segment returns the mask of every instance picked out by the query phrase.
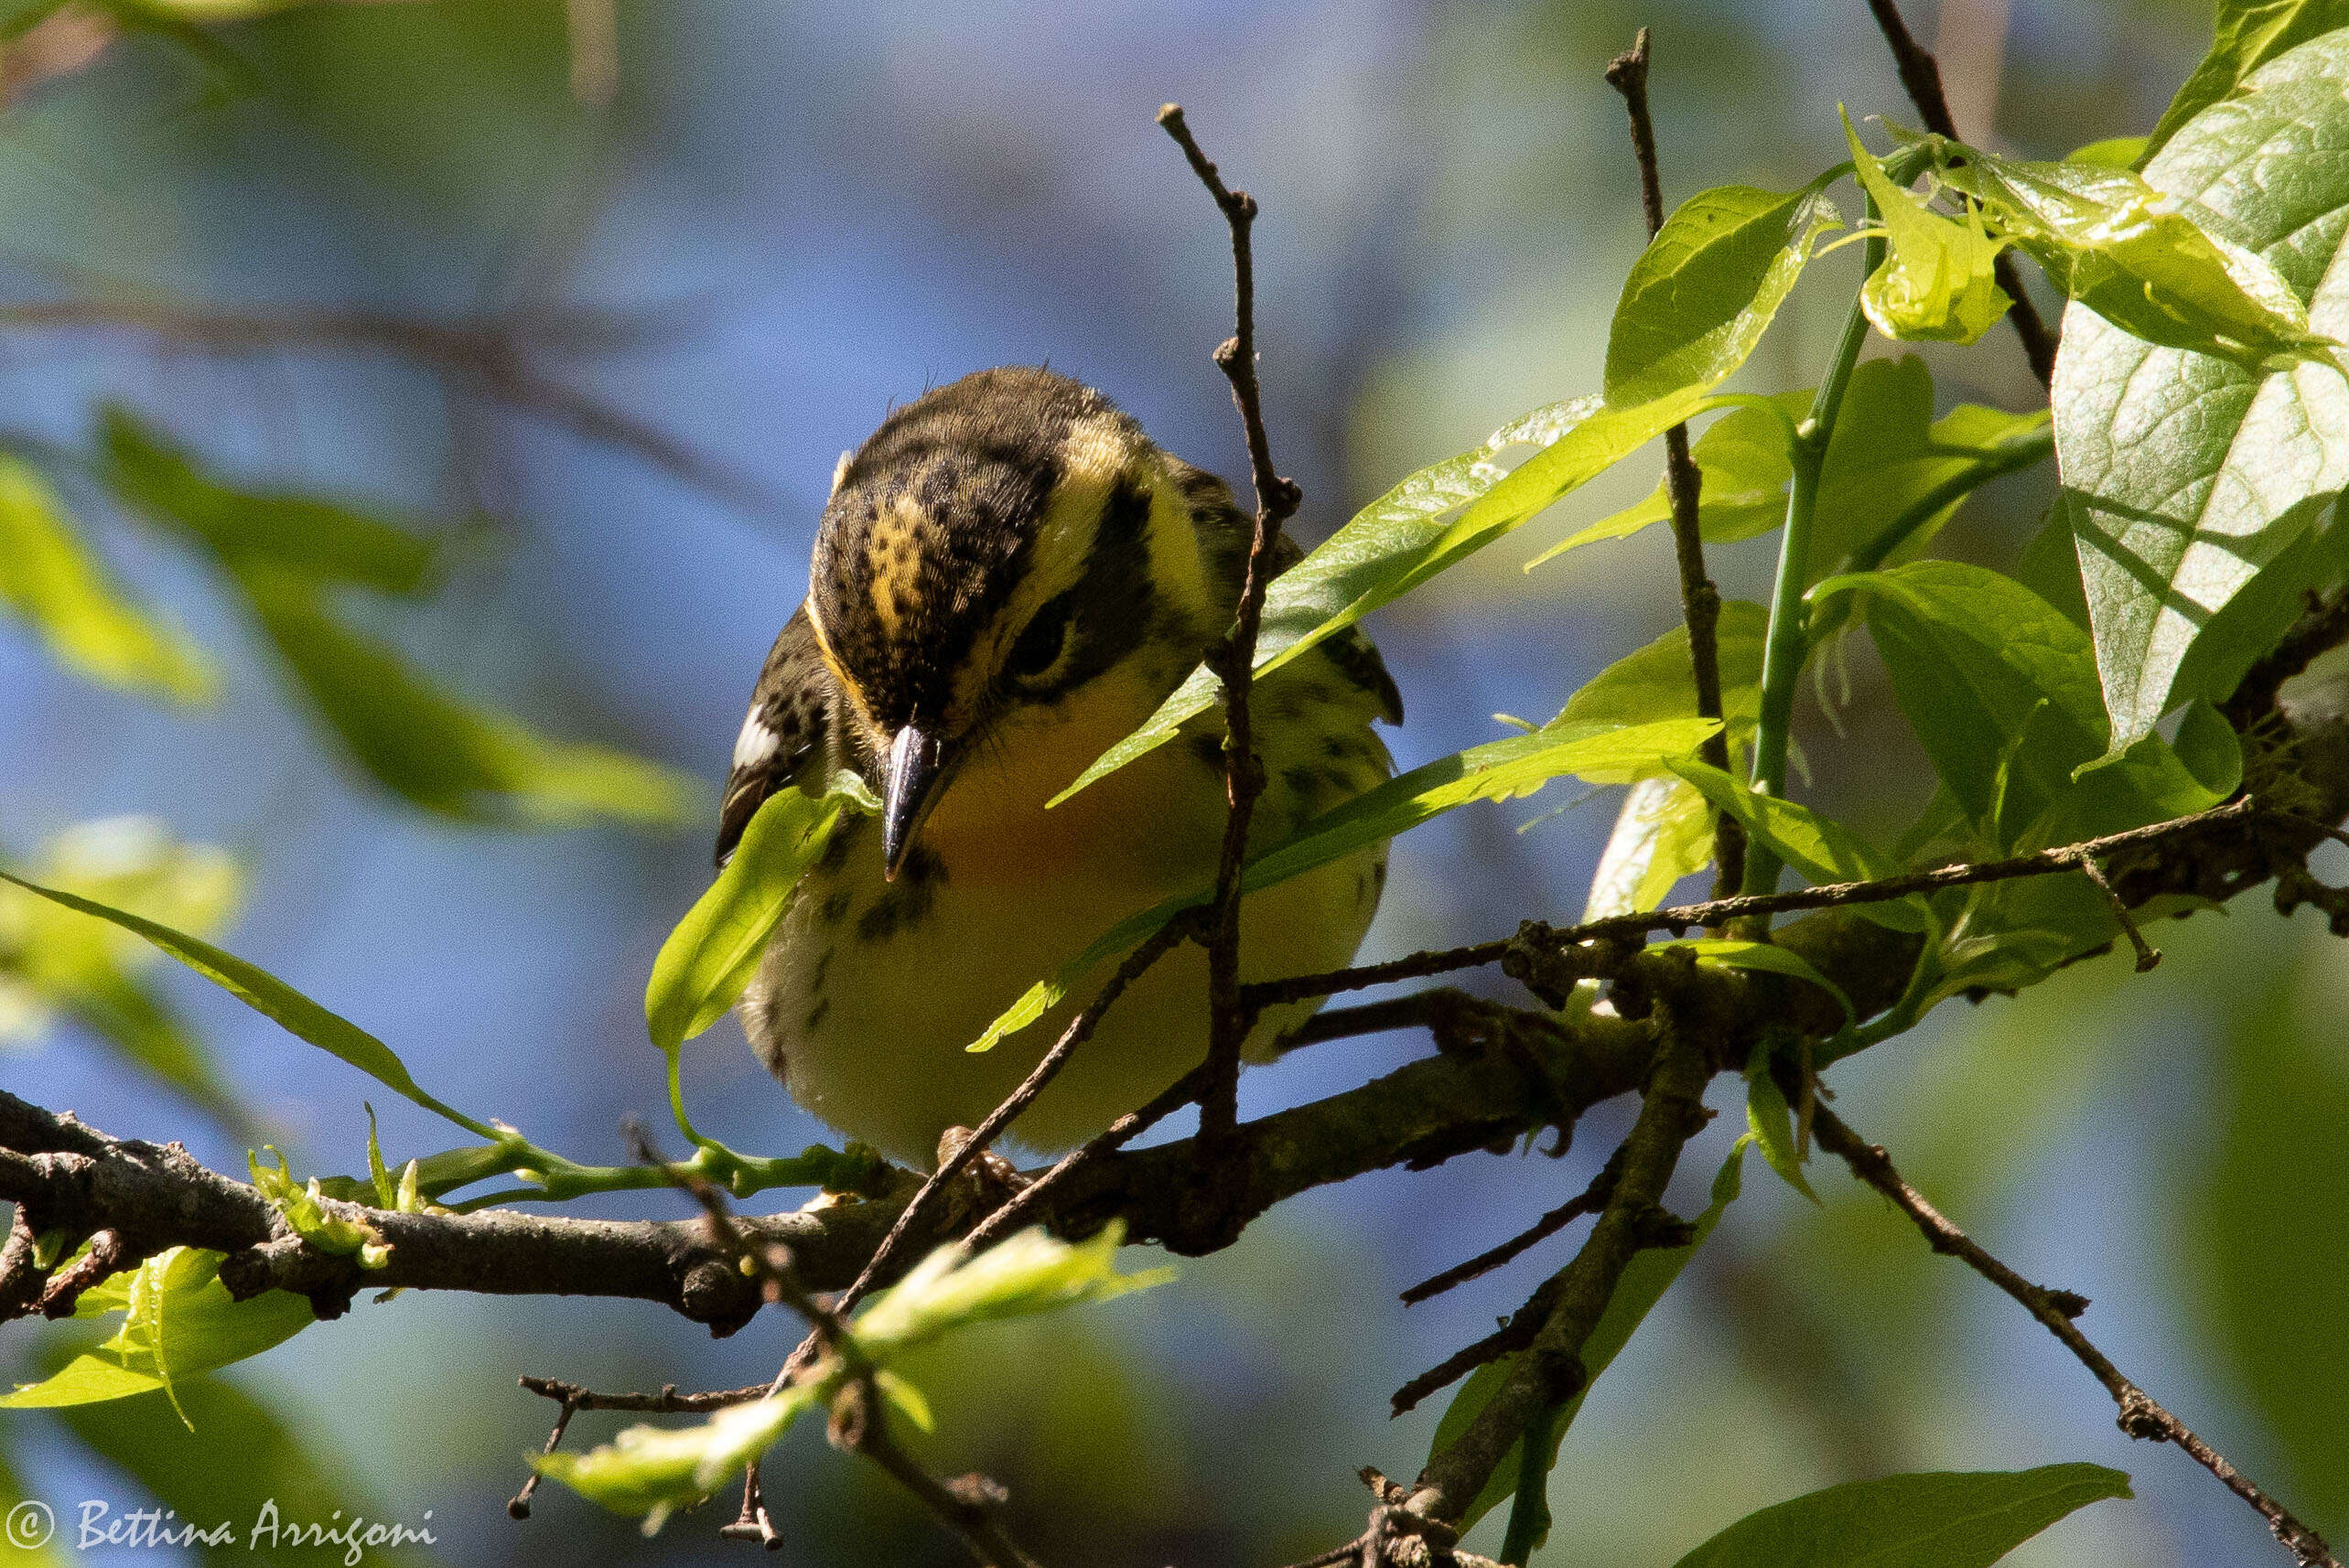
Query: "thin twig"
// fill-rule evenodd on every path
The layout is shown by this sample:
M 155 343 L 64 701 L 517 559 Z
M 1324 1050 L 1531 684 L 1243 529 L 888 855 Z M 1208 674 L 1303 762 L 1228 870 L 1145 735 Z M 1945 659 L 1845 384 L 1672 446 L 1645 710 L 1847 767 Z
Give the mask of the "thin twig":
M 997 1240 L 1076 1169 L 1117 1149 L 1161 1120 L 1197 1100 L 1207 1080 L 1207 1069 L 1203 1063 L 1138 1110 L 1122 1117 L 1109 1128 L 1062 1158 L 1041 1176 L 1027 1185 L 970 1232 L 964 1244 L 975 1251 Z
M 781 1538 L 764 1502 L 760 1462 L 756 1458 L 746 1466 L 742 1498 L 736 1520 L 721 1528 L 718 1533 L 723 1539 L 754 1541 L 770 1552 L 781 1550 Z
M 835 1431 L 843 1423 L 850 1428 L 846 1446 L 873 1460 L 958 1535 L 967 1549 L 990 1568 L 1037 1568 L 1037 1564 L 995 1522 L 992 1507 L 978 1487 L 957 1488 L 935 1478 L 894 1443 L 888 1434 L 883 1406 L 868 1376 L 843 1394 L 858 1403 L 845 1423 L 835 1413 Z M 992 1495 L 1000 1497 L 1000 1487 L 992 1487 Z
M 1417 955 L 1385 963 L 1253 983 L 1243 990 L 1247 1004 L 1261 1008 L 1404 979 L 1494 964 L 1526 944 L 1558 951 L 1589 942 L 1661 929 L 1676 933 L 1743 918 L 1888 901 L 1956 886 L 2074 871 L 2085 857 L 2099 857 L 2234 823 L 2254 814 L 2268 814 L 2247 795 L 2203 812 L 2001 861 L 1957 864 L 1880 879 L 1730 897 L 1613 916 L 1564 929 L 1529 921 L 1518 936 Z
M 2078 866 L 2106 900 L 2115 919 L 2131 945 L 2135 957 L 2135 969 L 2140 973 L 2149 972 L 2159 965 L 2161 954 L 2151 947 L 2139 928 L 2128 906 L 2114 887 L 2095 855 L 2084 854 L 2078 857 Z
M 2090 1305 L 2083 1295 L 2033 1284 L 1972 1240 L 1900 1176 L 1883 1148 L 1866 1142 L 1823 1105 L 1815 1111 L 1815 1129 L 1820 1144 L 1845 1160 L 1858 1177 L 1887 1197 L 1914 1222 L 1934 1251 L 1956 1256 L 2025 1307 L 2092 1372 L 2117 1402 L 2120 1428 L 2133 1438 L 2168 1441 L 2182 1448 L 2259 1514 L 2304 1568 L 2341 1568 L 2322 1538 L 2307 1527 L 2128 1379 L 2078 1329 L 2074 1321 Z
M 1692 456 L 1685 421 L 1666 431 L 1666 483 L 1671 504 L 1671 523 L 1693 668 L 1698 716 L 1720 721 L 1723 712 L 1717 632 L 1721 596 L 1707 571 L 1700 530 L 1701 473 Z M 1650 59 L 1650 30 L 1642 27 L 1631 50 L 1615 58 L 1606 68 L 1605 79 L 1625 100 L 1640 179 L 1646 230 L 1651 242 L 1664 225 L 1665 212 L 1647 88 Z M 1715 897 L 1726 897 L 1742 884 L 1745 839 L 1741 825 L 1728 812 L 1715 812 Z M 1726 727 L 1717 730 L 1700 747 L 1700 759 L 1725 772 L 1732 769 Z
M 531 1517 L 533 1498 L 544 1478 L 544 1471 L 533 1469 L 516 1494 L 507 1504 L 507 1513 L 515 1520 L 526 1520 Z M 573 1417 L 582 1405 L 575 1399 L 566 1395 L 560 1398 L 560 1409 L 542 1451 L 545 1455 L 552 1455 L 556 1451 Z M 519 1380 L 527 1388 L 532 1380 L 526 1378 Z
M 770 1385 L 764 1383 L 731 1390 L 681 1393 L 674 1385 L 666 1385 L 657 1393 L 627 1392 L 601 1393 L 566 1380 L 525 1375 L 517 1380 L 525 1391 L 577 1410 L 661 1414 L 707 1413 L 766 1397 Z
M 1403 1291 L 1400 1299 L 1405 1305 L 1417 1305 L 1501 1267 L 1572 1223 L 1576 1219 L 1600 1211 L 1611 1195 L 1621 1170 L 1622 1154 L 1620 1147 L 1580 1194 L 1542 1216 L 1532 1227 L 1492 1248 Z
M 1912 35 L 1894 0 L 1868 0 L 1869 6 L 1892 53 L 1901 81 L 1929 132 L 1956 140 L 1960 139 L 1948 107 L 1936 59 Z M 2008 316 L 2025 351 L 2031 371 L 2043 387 L 2051 387 L 2057 347 L 2055 338 L 2026 293 L 2011 254 L 2001 250 L 1994 263 L 1995 280 L 2012 303 Z
M 1241 874 L 1254 808 L 1266 782 L 1254 747 L 1249 707 L 1254 662 L 1274 548 L 1285 521 L 1302 502 L 1300 489 L 1275 469 L 1262 412 L 1254 323 L 1254 275 L 1251 232 L 1258 204 L 1246 191 L 1229 189 L 1191 132 L 1180 104 L 1168 103 L 1157 114 L 1227 220 L 1234 257 L 1235 332 L 1214 351 L 1213 359 L 1229 381 L 1245 429 L 1256 508 L 1241 590 L 1231 630 L 1207 659 L 1221 678 L 1227 734 L 1223 755 L 1227 811 L 1208 930 L 1210 1020 L 1209 1081 L 1201 1100 L 1201 1136 L 1203 1153 L 1220 1155 L 1235 1134 L 1237 1076 L 1250 1016 L 1241 1002 L 1238 974 Z

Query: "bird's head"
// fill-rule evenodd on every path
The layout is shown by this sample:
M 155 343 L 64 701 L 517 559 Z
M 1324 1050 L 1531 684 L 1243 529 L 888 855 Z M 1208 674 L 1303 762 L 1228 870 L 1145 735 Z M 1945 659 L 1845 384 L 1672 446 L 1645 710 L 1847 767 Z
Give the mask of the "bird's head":
M 972 374 L 896 411 L 857 451 L 844 456 L 815 543 L 808 606 L 823 656 L 842 690 L 853 740 L 884 803 L 884 858 L 892 875 L 957 770 L 1022 721 L 1066 706 L 1115 671 L 1164 695 L 1193 663 L 1235 594 L 1232 556 L 1231 499 L 1221 482 L 1164 454 L 1102 394 L 1047 370 L 1005 367 Z

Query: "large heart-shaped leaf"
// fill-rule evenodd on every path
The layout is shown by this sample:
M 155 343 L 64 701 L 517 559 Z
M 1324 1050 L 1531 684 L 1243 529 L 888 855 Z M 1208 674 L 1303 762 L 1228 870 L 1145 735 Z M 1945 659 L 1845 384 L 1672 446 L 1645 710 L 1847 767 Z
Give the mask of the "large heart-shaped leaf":
M 2115 752 L 2144 736 L 2178 697 L 2179 672 L 2214 618 L 2305 532 L 2349 477 L 2349 387 L 2336 370 L 2311 362 L 2265 371 L 2218 357 L 2153 346 L 2077 302 L 2067 311 L 2053 395 L 2064 497 L 2080 560 Z M 2334 33 L 2279 57 L 2178 131 L 2144 175 L 2197 225 L 2264 260 L 2307 306 L 2312 329 L 2338 337 L 2349 331 L 2349 271 L 2334 264 L 2349 230 L 2349 164 L 2335 150 L 2349 134 L 2349 33 Z

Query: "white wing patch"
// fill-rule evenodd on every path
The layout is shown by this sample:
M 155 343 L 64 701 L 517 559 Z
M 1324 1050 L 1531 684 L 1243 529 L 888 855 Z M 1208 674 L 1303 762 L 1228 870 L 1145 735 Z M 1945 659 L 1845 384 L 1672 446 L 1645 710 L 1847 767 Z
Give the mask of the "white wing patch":
M 736 741 L 732 756 L 732 768 L 738 769 L 759 766 L 773 757 L 780 746 L 779 737 L 760 722 L 759 711 L 755 706 L 747 716 Z

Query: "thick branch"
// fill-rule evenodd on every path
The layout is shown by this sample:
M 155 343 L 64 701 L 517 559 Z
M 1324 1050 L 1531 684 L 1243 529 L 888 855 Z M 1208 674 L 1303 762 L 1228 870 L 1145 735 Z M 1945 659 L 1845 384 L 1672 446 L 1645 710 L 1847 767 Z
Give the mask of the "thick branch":
M 1970 1239 L 1903 1179 L 1881 1147 L 1868 1144 L 1823 1105 L 1814 1108 L 1814 1132 L 1822 1147 L 1846 1160 L 1857 1176 L 1884 1195 L 1910 1217 L 1934 1251 L 1958 1258 L 2023 1306 L 2090 1370 L 2117 1403 L 2119 1427 L 2132 1438 L 2165 1440 L 2181 1447 L 2265 1519 L 2278 1538 L 2305 1568 L 2341 1568 L 2324 1541 L 2124 1375 L 2077 1327 L 2075 1321 L 2090 1305 L 2084 1296 L 2031 1283 Z

